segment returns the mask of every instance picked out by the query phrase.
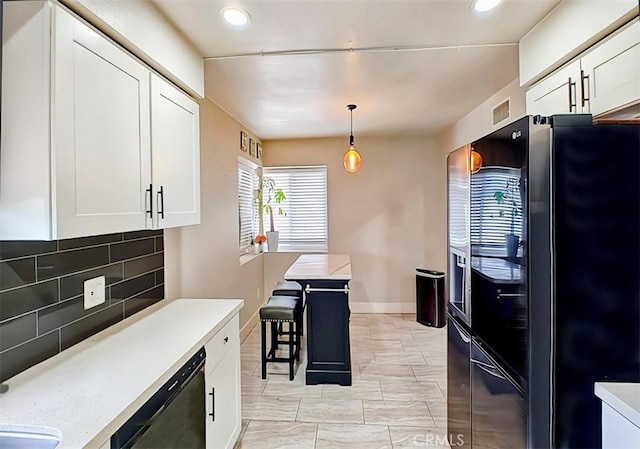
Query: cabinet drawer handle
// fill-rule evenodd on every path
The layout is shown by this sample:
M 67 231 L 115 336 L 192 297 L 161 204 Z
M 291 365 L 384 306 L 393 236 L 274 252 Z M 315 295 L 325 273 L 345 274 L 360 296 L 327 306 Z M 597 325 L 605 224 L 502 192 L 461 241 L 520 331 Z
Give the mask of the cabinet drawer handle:
M 228 343 L 229 339 L 229 337 L 227 336 L 225 337 L 224 338 L 224 342 L 225 344 Z
M 164 199 L 163 186 L 160 186 L 160 190 L 158 192 L 159 199 L 158 204 L 158 216 L 163 219 L 164 219 Z
M 589 82 L 588 84 L 589 77 L 588 73 L 587 75 L 584 74 L 584 70 L 581 70 L 581 101 L 583 109 L 585 107 L 585 103 L 586 101 L 590 101 L 590 98 L 585 95 L 585 80 L 587 80 L 586 86 L 589 87 Z
M 148 210 L 146 210 L 146 213 L 149 214 L 149 217 L 152 218 L 153 209 L 152 206 L 152 184 L 149 184 L 149 188 L 145 190 L 145 198 L 146 196 L 146 192 L 148 192 L 149 196 L 148 198 L 149 204 Z
M 212 417 L 212 422 L 215 422 L 215 387 L 213 387 L 211 393 L 208 394 L 212 397 L 212 412 L 208 414 L 208 415 Z

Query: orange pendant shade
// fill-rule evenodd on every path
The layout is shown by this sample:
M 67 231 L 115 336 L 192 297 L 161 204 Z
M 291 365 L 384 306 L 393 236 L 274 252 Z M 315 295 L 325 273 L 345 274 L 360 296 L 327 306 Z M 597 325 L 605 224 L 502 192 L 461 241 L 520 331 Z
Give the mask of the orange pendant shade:
M 471 173 L 477 173 L 480 169 L 482 167 L 483 161 L 482 156 L 477 151 L 473 150 L 471 152 Z
M 344 157 L 344 167 L 348 173 L 354 174 L 358 172 L 361 164 L 361 157 L 359 153 L 355 149 L 352 145 L 347 152 Z

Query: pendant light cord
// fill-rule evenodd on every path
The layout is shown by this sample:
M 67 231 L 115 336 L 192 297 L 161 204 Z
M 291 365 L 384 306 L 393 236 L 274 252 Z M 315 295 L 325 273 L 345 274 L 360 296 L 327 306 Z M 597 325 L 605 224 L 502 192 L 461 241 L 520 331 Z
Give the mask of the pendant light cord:
M 350 147 L 354 146 L 353 126 L 353 110 L 358 106 L 351 104 L 346 106 L 350 111 L 350 142 Z
M 350 112 L 351 119 L 350 134 L 350 146 L 352 146 L 354 145 L 353 126 L 353 109 L 351 109 Z

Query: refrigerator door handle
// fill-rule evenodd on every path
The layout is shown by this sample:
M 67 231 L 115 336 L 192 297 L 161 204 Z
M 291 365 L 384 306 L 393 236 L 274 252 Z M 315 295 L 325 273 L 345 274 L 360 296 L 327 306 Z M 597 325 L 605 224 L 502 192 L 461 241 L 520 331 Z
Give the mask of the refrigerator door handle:
M 487 373 L 493 376 L 502 380 L 506 380 L 506 378 L 500 374 L 496 368 L 489 364 L 474 359 L 470 359 L 471 362 Z
M 448 321 L 453 324 L 454 327 L 460 336 L 460 337 L 463 341 L 463 342 L 467 344 L 471 342 L 471 338 L 466 336 L 458 324 L 457 325 L 453 319 L 449 319 Z

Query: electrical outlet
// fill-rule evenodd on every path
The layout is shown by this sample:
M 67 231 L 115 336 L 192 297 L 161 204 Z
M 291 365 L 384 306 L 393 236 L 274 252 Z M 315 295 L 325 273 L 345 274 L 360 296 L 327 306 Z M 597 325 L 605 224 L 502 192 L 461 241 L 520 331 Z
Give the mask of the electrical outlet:
M 102 276 L 91 279 L 84 281 L 84 309 L 86 310 L 101 304 L 105 302 L 105 276 Z
M 261 290 L 259 287 L 257 290 L 257 300 L 260 301 L 262 300 L 261 294 Z

